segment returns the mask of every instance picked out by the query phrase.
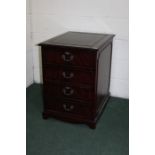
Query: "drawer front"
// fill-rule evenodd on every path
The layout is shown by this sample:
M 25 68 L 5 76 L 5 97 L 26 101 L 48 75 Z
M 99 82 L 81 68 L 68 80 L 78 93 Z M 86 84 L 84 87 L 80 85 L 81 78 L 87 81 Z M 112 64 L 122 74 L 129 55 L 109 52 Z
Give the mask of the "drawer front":
M 43 70 L 44 77 L 44 81 L 45 83 L 48 82 L 56 81 L 67 82 L 75 83 L 86 84 L 94 84 L 95 82 L 95 73 L 92 71 L 86 71 L 74 70 L 66 68 L 56 67 L 44 67 Z
M 81 87 L 79 87 L 68 84 L 56 85 L 58 84 L 44 84 L 44 92 L 46 96 L 48 96 L 52 98 L 53 97 L 58 97 L 66 99 L 76 100 L 74 101 L 79 100 L 85 101 L 89 103 L 95 102 L 94 101 L 95 96 L 94 93 L 94 88 L 86 87 L 79 86 Z
M 96 54 L 87 50 L 82 49 L 84 50 L 76 49 L 77 50 L 71 49 L 54 48 L 50 47 L 42 47 L 42 50 L 43 64 L 52 64 L 57 65 L 55 64 L 68 65 L 77 66 L 86 67 L 95 68 L 96 64 Z
M 48 99 L 50 100 L 46 99 L 44 105 L 45 110 L 48 109 L 46 110 L 50 110 L 63 113 L 66 114 L 70 114 L 79 115 L 81 117 L 89 117 L 91 113 L 91 111 L 90 106 L 85 106 L 81 104 L 74 102 L 70 102 L 66 101 L 68 102 L 63 101 L 63 102 L 59 100 L 53 99 L 54 100 Z

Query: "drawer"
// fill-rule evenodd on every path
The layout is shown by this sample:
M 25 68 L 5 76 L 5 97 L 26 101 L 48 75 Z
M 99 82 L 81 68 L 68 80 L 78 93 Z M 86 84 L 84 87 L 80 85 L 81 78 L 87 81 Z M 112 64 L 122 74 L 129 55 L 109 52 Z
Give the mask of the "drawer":
M 52 64 L 57 65 L 55 64 L 68 65 L 77 66 L 86 67 L 95 68 L 96 64 L 96 54 L 95 52 L 91 52 L 87 49 L 72 49 L 60 48 L 54 48 L 46 46 L 44 47 L 42 47 L 42 52 L 43 64 Z
M 94 71 L 75 70 L 67 68 L 57 67 L 44 67 L 43 70 L 44 77 L 44 81 L 45 83 L 48 82 L 56 81 L 67 82 L 75 83 L 90 84 L 94 84 L 95 82 L 95 75 Z
M 57 99 L 52 99 L 54 100 L 49 99 L 48 101 L 46 98 L 44 106 L 45 109 L 54 111 L 66 114 L 68 113 L 69 114 L 79 115 L 81 117 L 85 117 L 90 116 L 91 112 L 91 108 L 90 106 L 86 106 L 78 103 L 76 102 L 67 102 L 63 101 L 63 102 Z
M 95 91 L 93 87 L 79 86 L 74 86 L 70 84 L 61 84 L 61 85 L 53 83 L 49 83 L 51 84 L 44 84 L 44 90 L 45 96 L 48 96 L 52 98 L 53 97 L 58 97 L 66 99 L 76 100 L 80 100 L 85 101 L 90 103 L 94 102 L 95 94 L 94 96 L 94 91 Z

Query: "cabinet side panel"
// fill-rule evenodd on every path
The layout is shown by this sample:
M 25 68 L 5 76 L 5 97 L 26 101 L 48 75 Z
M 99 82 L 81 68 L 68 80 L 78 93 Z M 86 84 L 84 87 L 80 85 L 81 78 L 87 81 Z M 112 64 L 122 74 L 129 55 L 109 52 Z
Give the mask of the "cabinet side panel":
M 107 47 L 103 49 L 103 50 L 100 54 L 98 62 L 98 76 L 97 93 L 97 107 L 99 107 L 101 102 L 102 101 L 109 95 L 109 91 L 110 79 L 111 63 L 112 46 L 112 43 L 110 43 Z

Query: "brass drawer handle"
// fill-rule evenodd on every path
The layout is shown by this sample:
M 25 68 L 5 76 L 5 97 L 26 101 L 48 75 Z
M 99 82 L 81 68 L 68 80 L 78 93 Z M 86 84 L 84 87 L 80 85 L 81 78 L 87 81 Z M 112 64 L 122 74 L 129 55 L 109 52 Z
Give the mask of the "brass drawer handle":
M 65 72 L 62 73 L 62 74 L 65 79 L 70 79 L 74 77 L 74 73 L 70 72 L 71 73 Z
M 73 110 L 74 109 L 74 105 L 68 105 L 68 106 L 65 104 L 63 104 L 63 106 L 64 110 L 68 112 Z
M 74 90 L 70 87 L 66 87 L 62 89 L 64 90 L 63 91 L 64 95 L 69 96 L 73 94 L 74 92 Z
M 72 61 L 74 59 L 74 55 L 69 52 L 64 52 L 66 53 L 62 54 L 62 59 L 67 62 Z

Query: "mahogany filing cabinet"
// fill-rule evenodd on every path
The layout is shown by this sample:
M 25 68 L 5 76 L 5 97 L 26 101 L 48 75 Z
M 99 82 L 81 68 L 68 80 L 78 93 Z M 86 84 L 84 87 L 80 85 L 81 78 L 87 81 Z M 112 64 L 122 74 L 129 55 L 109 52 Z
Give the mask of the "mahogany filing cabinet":
M 48 40 L 39 44 L 41 46 L 42 58 L 43 84 L 43 97 L 44 101 L 43 110 L 43 118 L 46 119 L 49 117 L 54 117 L 61 120 L 76 123 L 86 123 L 89 127 L 94 128 L 96 127 L 96 123 L 99 118 L 110 95 L 109 93 L 110 77 L 111 64 L 112 46 L 112 42 L 114 35 L 104 34 L 91 33 L 77 32 L 68 32 Z

